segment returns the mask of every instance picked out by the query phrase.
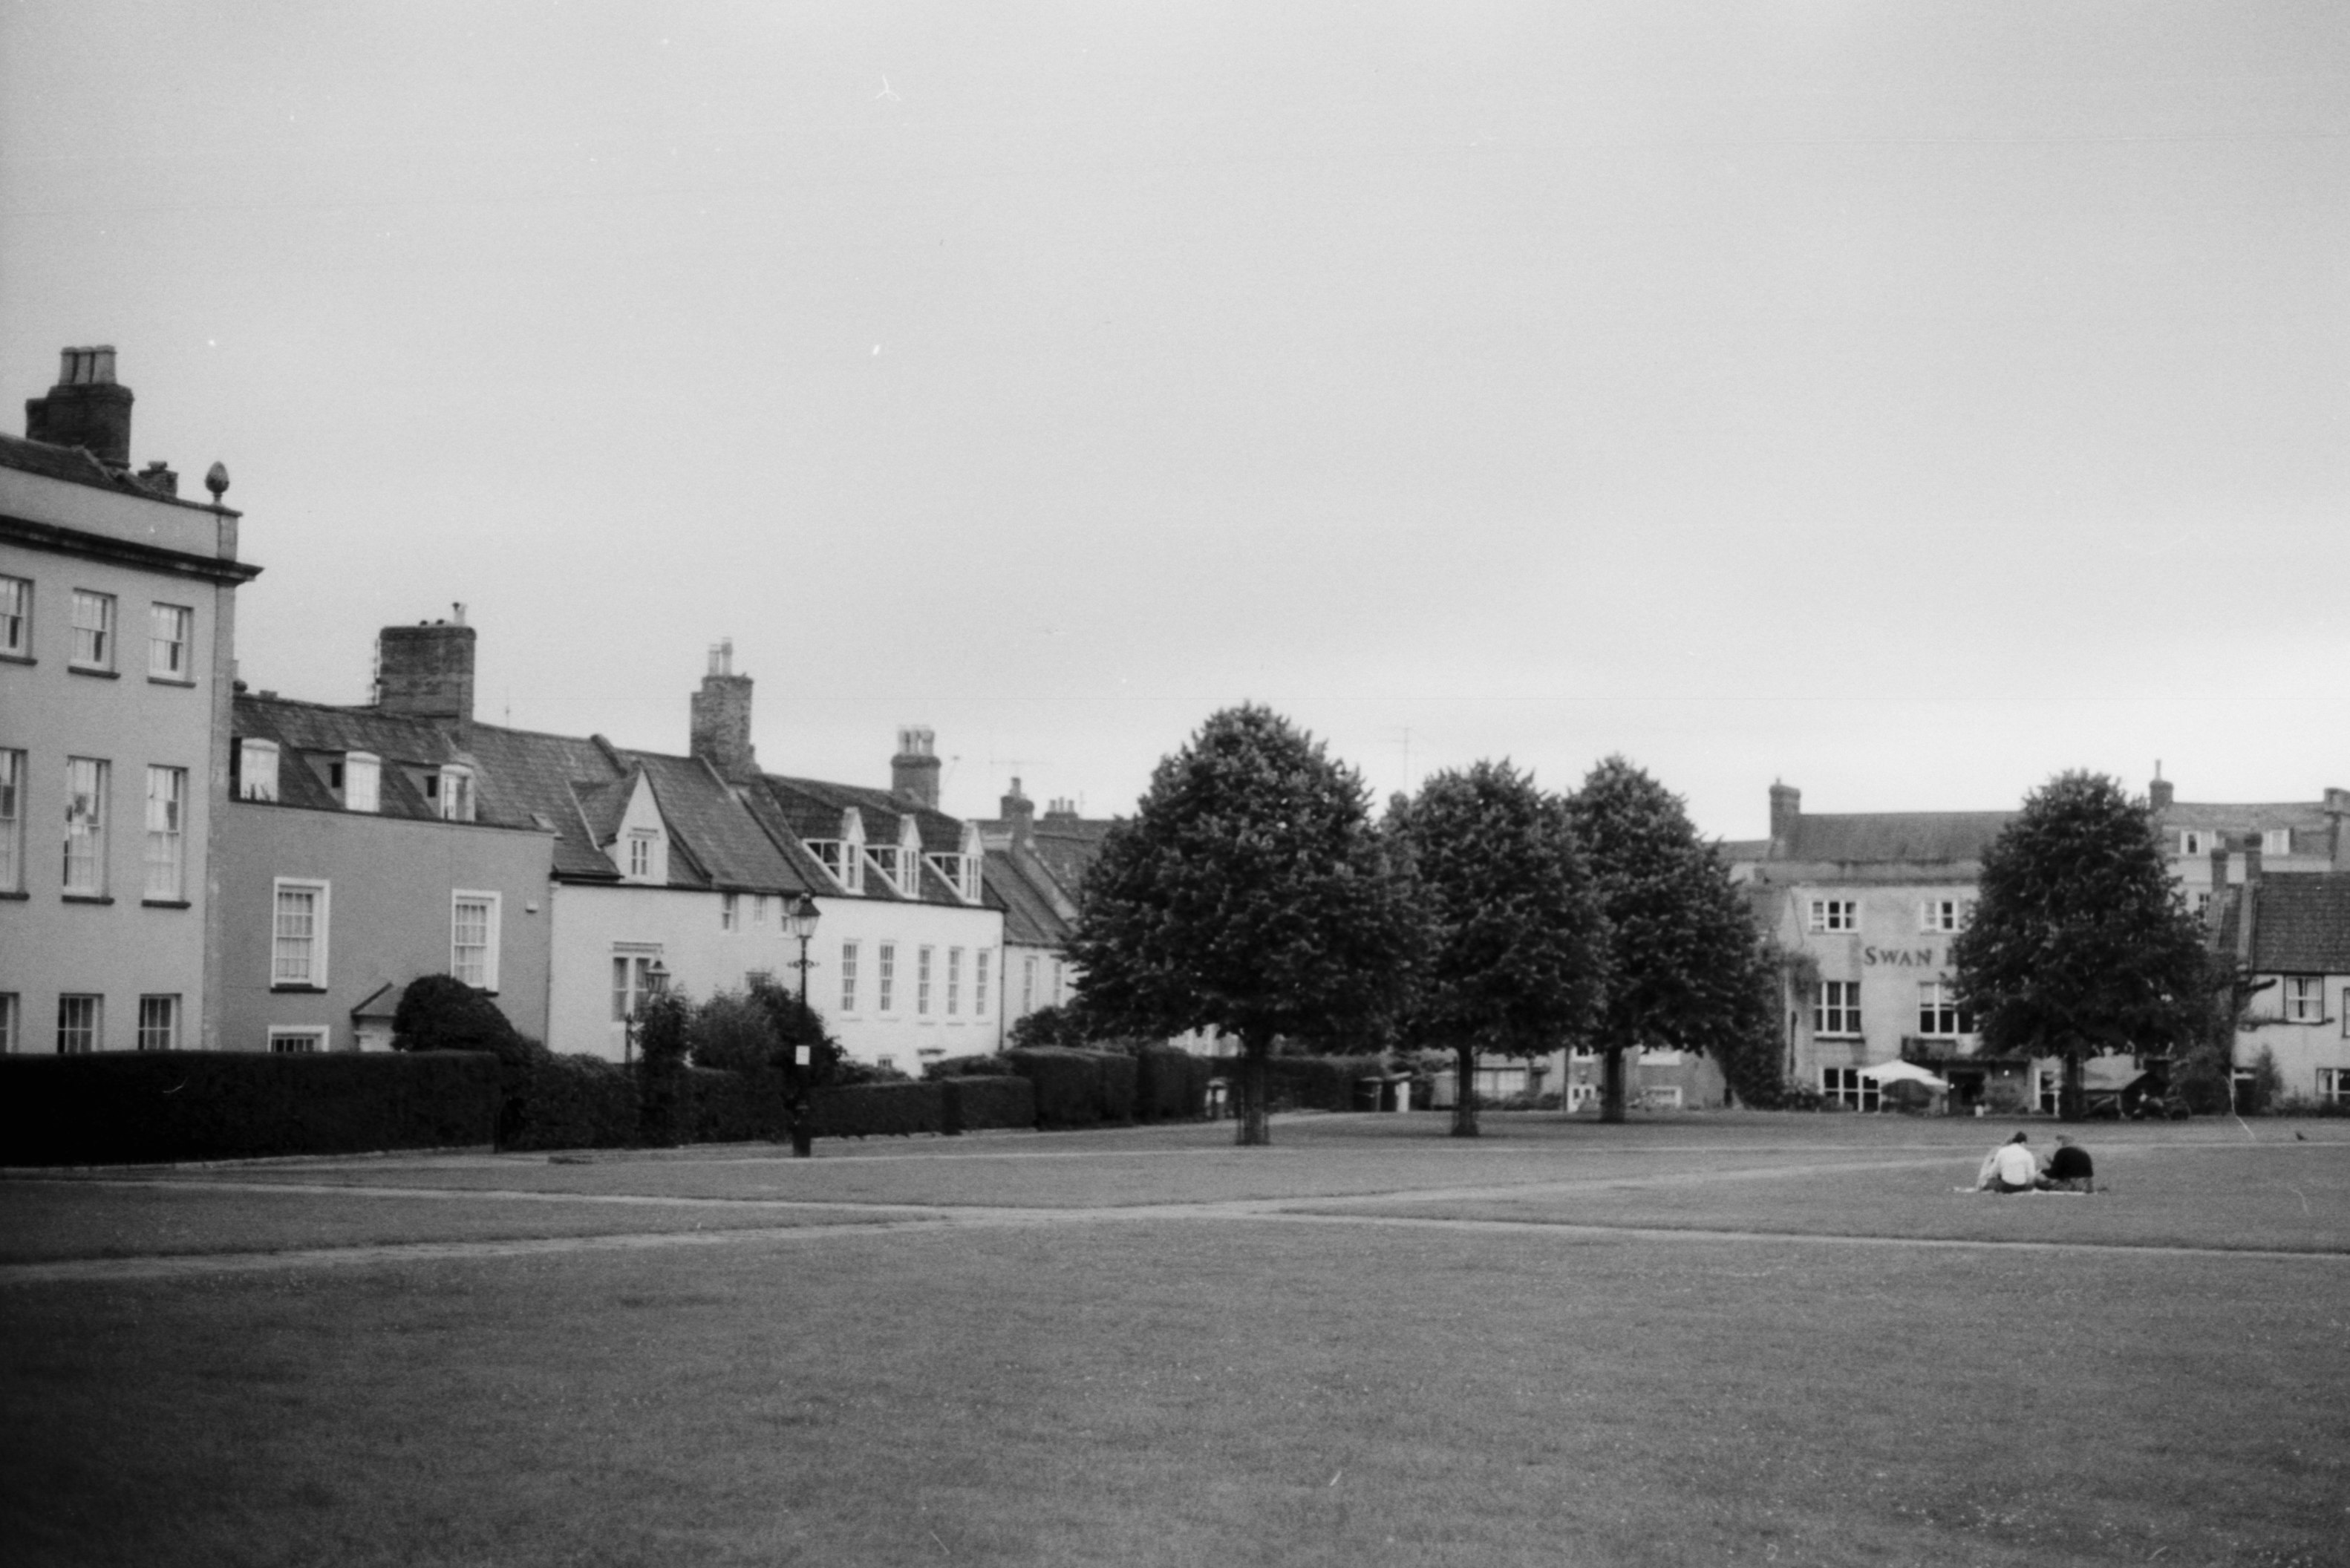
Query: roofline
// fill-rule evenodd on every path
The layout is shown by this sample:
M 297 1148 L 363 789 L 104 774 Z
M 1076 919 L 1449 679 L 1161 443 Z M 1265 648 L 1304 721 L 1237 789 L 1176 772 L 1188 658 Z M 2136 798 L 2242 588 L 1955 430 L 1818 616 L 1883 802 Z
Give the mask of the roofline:
M 264 567 L 230 557 L 204 556 L 0 513 L 0 540 L 29 548 L 99 559 L 234 586 L 248 582 L 261 574 Z

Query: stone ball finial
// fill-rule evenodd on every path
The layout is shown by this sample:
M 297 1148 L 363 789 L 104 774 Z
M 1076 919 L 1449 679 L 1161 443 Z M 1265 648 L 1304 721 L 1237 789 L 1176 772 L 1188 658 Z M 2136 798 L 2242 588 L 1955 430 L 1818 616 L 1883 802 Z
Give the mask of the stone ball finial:
M 224 462 L 215 461 L 206 472 L 204 483 L 217 505 L 230 485 L 230 476 Z

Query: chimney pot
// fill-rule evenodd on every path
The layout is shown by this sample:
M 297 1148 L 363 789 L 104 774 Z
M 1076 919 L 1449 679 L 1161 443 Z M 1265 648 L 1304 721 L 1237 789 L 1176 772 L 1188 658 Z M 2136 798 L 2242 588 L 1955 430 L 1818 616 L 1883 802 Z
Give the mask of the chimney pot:
M 892 793 L 919 805 L 936 810 L 939 804 L 941 764 L 935 755 L 933 732 L 925 726 L 906 726 L 898 730 L 899 751 L 892 760 Z
M 2158 764 L 2157 774 L 2149 785 L 2149 804 L 2152 809 L 2158 812 L 2166 811 L 2171 807 L 2174 797 L 2173 782 L 2161 778 Z
M 749 675 L 733 673 L 731 637 L 710 647 L 709 669 L 690 703 L 690 746 L 692 756 L 704 761 L 723 778 L 735 784 L 754 778 L 760 772 L 751 737 L 754 682 Z
M 386 627 L 378 635 L 376 706 L 382 712 L 453 722 L 461 727 L 470 723 L 473 714 L 476 631 L 462 625 L 421 622 L 417 627 Z
M 1769 791 L 1770 815 L 1770 835 L 1773 854 L 1783 857 L 1791 855 L 1801 815 L 1801 791 L 1797 788 L 1774 781 Z
M 130 424 L 133 393 L 115 381 L 115 350 L 109 345 L 62 350 L 59 379 L 46 398 L 26 400 L 26 433 L 28 440 L 47 444 L 85 449 L 116 472 L 128 472 L 130 466 Z

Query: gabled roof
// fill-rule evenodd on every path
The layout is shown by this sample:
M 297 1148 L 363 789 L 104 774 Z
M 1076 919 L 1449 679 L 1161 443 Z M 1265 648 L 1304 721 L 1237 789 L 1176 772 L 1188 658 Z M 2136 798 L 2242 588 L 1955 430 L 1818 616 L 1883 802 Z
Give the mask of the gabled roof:
M 1948 864 L 1980 861 L 1988 847 L 2016 814 L 2012 812 L 1804 814 L 1797 817 L 1789 845 L 1771 847 L 1766 857 L 1780 861 L 1853 863 Z
M 2275 974 L 2350 974 L 2350 873 L 2310 873 L 2264 877 L 2250 886 L 2256 898 L 2250 967 L 2254 972 Z M 2213 934 L 2214 948 L 2224 955 L 2236 952 L 2245 886 L 2228 888 Z
M 553 869 L 560 878 L 619 881 L 619 874 L 605 852 L 573 786 L 618 784 L 626 776 L 608 753 L 593 740 L 477 724 L 470 728 L 469 749 L 499 796 L 532 820 L 546 824 L 557 836 Z
M 620 754 L 646 772 L 671 835 L 672 846 L 682 841 L 711 885 L 723 889 L 798 892 L 816 890 L 822 879 L 813 882 L 778 848 L 732 787 L 700 759 L 632 751 Z M 679 881 L 673 866 L 671 883 Z
M 2215 804 L 2176 802 L 2156 813 L 2158 823 L 2165 828 L 2194 827 L 2234 834 L 2241 834 L 2282 827 L 2324 830 L 2331 821 L 2324 801 L 2301 803 Z
M 1061 918 L 1041 866 L 1011 848 L 990 848 L 985 854 L 983 869 L 984 886 L 992 900 L 1003 910 L 1005 940 L 1009 943 L 1059 948 L 1068 936 L 1071 925 Z
M 439 810 L 414 784 L 409 769 L 434 770 L 450 763 L 468 766 L 474 774 L 475 824 L 513 828 L 534 828 L 537 826 L 471 753 L 460 750 L 446 732 L 430 722 L 361 709 L 340 708 L 250 693 L 236 693 L 232 703 L 232 732 L 241 740 L 270 741 L 280 747 L 277 805 L 338 812 L 346 809 L 310 760 L 365 752 L 380 758 L 378 811 L 370 815 L 415 820 L 441 820 Z
M 852 807 L 859 813 L 867 843 L 869 848 L 887 849 L 899 844 L 904 824 L 910 818 L 924 855 L 960 853 L 963 838 L 962 820 L 933 808 L 915 805 L 886 790 L 763 774 L 749 788 L 755 810 L 770 830 L 791 837 L 795 864 L 805 864 L 813 890 L 830 896 L 845 896 L 799 845 L 798 840 L 836 838 L 843 813 Z M 918 875 L 919 901 L 969 907 L 926 860 Z M 884 877 L 866 876 L 861 896 L 885 901 L 915 901 L 898 892 Z

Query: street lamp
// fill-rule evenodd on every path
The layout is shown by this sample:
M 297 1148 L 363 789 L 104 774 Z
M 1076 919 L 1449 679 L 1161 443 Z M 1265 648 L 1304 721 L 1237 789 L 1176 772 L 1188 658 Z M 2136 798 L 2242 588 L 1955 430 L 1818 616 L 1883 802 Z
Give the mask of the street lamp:
M 794 1158 L 812 1157 L 812 1134 L 809 1127 L 806 1077 L 812 1064 L 812 1047 L 802 1042 L 793 1046 L 788 1074 L 789 1100 L 787 1113 Z M 803 893 L 783 916 L 783 928 L 786 938 L 797 940 L 800 954 L 794 967 L 798 970 L 802 1027 L 806 1028 L 812 1017 L 808 1006 L 809 945 L 819 921 L 819 909 L 812 896 Z
M 671 972 L 657 955 L 641 973 L 643 984 L 624 1021 L 624 1065 L 631 1062 L 647 1006 L 663 993 Z

